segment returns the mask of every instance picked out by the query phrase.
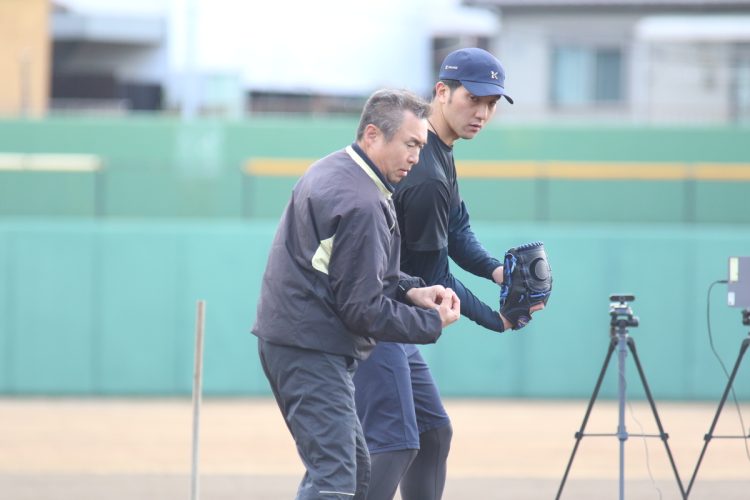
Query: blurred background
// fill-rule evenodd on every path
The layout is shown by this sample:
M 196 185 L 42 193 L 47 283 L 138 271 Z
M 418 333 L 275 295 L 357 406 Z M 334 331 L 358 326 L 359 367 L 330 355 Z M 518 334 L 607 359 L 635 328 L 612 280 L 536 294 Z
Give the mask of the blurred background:
M 191 394 L 195 301 L 207 300 L 204 392 L 209 395 L 269 395 L 250 334 L 260 282 L 274 228 L 297 178 L 312 160 L 352 143 L 360 109 L 369 93 L 383 86 L 406 87 L 428 97 L 441 59 L 457 47 L 480 46 L 497 54 L 507 70 L 506 86 L 516 105 L 501 104 L 492 124 L 473 141 L 456 144 L 460 186 L 479 238 L 495 256 L 520 243 L 542 239 L 548 250 L 556 283 L 548 308 L 522 332 L 496 336 L 464 318 L 424 351 L 445 396 L 564 399 L 589 397 L 609 343 L 608 296 L 616 292 L 633 292 L 640 326 L 632 331 L 656 399 L 716 401 L 727 381 L 710 348 L 705 309 L 711 305 L 712 343 L 730 366 L 747 332 L 738 308 L 728 307 L 726 285 L 708 286 L 727 277 L 728 257 L 750 253 L 750 1 L 382 0 L 376 4 L 349 0 L 249 2 L 210 0 L 0 0 L 0 395 L 179 396 Z M 454 269 L 488 304 L 497 304 L 498 287 Z M 750 398 L 745 368 L 735 387 L 742 401 Z M 607 375 L 602 396 L 616 397 L 615 377 Z

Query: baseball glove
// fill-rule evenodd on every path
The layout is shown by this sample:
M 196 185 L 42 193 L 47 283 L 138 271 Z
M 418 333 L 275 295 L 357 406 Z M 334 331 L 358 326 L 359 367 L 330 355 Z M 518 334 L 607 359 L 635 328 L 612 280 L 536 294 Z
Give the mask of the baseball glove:
M 510 249 L 505 253 L 504 264 L 504 276 L 500 294 L 500 313 L 513 324 L 513 329 L 520 329 L 527 325 L 531 318 L 530 309 L 534 306 L 542 303 L 546 305 L 552 288 L 552 276 L 546 253 L 542 242 L 532 242 Z

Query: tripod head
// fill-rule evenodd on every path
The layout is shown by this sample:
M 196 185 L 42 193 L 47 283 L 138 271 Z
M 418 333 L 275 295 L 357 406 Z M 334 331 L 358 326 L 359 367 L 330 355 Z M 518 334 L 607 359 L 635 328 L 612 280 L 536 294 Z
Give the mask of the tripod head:
M 611 318 L 610 323 L 610 335 L 613 336 L 617 333 L 625 334 L 628 327 L 637 327 L 639 324 L 639 318 L 634 315 L 629 303 L 635 300 L 634 294 L 614 294 L 609 297 L 611 302 L 609 312 Z M 615 331 L 617 328 L 618 332 Z
M 750 309 L 747 308 L 742 310 L 742 324 L 746 326 L 750 326 Z

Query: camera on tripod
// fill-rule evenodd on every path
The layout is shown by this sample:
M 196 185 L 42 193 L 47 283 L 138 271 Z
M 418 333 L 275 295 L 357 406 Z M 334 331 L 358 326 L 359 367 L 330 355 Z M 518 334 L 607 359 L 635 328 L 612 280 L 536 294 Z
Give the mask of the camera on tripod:
M 635 295 L 631 294 L 614 294 L 609 297 L 610 301 L 610 306 L 609 313 L 611 318 L 610 325 L 612 328 L 611 335 L 615 334 L 614 328 L 623 329 L 627 327 L 637 327 L 639 324 L 639 318 L 633 315 L 632 309 L 628 303 L 635 301 Z
M 663 442 L 681 494 L 681 498 L 686 499 L 685 491 L 674 461 L 671 450 L 667 441 L 668 435 L 664 430 L 657 412 L 656 407 L 635 347 L 635 340 L 627 334 L 627 327 L 637 327 L 640 321 L 633 313 L 629 303 L 635 301 L 635 294 L 612 294 L 609 298 L 611 302 L 609 312 L 611 317 L 609 347 L 580 428 L 575 434 L 576 442 L 556 496 L 556 500 L 560 500 L 561 495 L 569 474 L 576 453 L 583 437 L 590 436 L 612 436 L 618 438 L 620 446 L 619 483 L 619 499 L 624 500 L 625 478 L 625 444 L 630 436 L 649 437 L 659 437 Z M 626 390 L 628 385 L 625 370 L 625 362 L 629 351 L 636 365 L 641 382 L 655 419 L 659 431 L 658 435 L 630 434 L 627 430 L 625 419 Z M 618 368 L 618 425 L 616 434 L 586 434 L 585 430 L 595 401 L 602 386 L 606 371 L 612 357 L 617 352 Z
M 742 312 L 742 325 L 750 325 L 750 257 L 729 257 L 728 289 L 727 302 L 730 307 L 741 307 L 745 309 Z

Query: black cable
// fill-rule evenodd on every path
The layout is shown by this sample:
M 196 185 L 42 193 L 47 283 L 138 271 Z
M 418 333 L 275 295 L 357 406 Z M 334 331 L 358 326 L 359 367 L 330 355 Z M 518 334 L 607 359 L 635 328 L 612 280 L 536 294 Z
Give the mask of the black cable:
M 645 435 L 645 430 L 643 426 L 636 416 L 632 405 L 630 401 L 628 401 L 628 406 L 631 416 L 631 418 L 635 421 L 639 428 L 641 433 L 644 446 L 645 455 L 647 471 L 651 482 L 657 493 L 660 500 L 663 498 L 662 492 L 657 483 L 652 472 L 650 461 L 650 456 L 647 439 Z
M 723 361 L 715 348 L 711 329 L 710 312 L 710 302 L 711 292 L 714 286 L 718 284 L 725 284 L 729 282 L 726 280 L 716 280 L 709 286 L 707 296 L 707 307 L 706 312 L 709 341 L 712 352 L 718 361 L 728 381 L 730 377 L 730 375 Z M 740 406 L 733 386 L 731 389 L 731 393 L 738 415 L 742 429 L 742 433 L 746 454 L 750 461 L 750 448 L 748 445 L 748 437 L 750 434 L 750 429 L 747 434 L 745 430 L 745 425 Z

